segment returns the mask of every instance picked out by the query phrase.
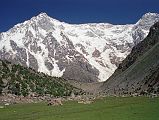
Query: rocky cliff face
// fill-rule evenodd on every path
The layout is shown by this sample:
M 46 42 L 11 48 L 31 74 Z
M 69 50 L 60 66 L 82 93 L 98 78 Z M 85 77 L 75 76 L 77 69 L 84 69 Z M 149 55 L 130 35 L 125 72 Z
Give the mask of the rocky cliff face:
M 136 93 L 140 94 L 155 93 L 159 93 L 159 46 L 159 22 L 158 22 L 152 26 L 148 35 L 145 39 L 133 48 L 132 51 L 124 60 L 119 66 L 113 75 L 105 82 L 101 88 L 108 94 L 115 94 L 119 95 Z
M 159 15 L 154 13 L 148 13 L 143 16 L 136 24 L 128 25 L 113 25 L 108 23 L 104 23 L 80 24 L 78 25 L 61 22 L 50 17 L 46 13 L 42 13 L 37 16 L 23 23 L 18 24 L 6 32 L 0 33 L 0 59 L 5 59 L 34 69 L 52 76 L 63 77 L 67 79 L 71 79 L 83 82 L 88 82 L 105 81 L 115 70 L 121 62 L 130 52 L 133 46 L 144 39 L 148 33 L 150 26 L 154 23 L 159 20 Z

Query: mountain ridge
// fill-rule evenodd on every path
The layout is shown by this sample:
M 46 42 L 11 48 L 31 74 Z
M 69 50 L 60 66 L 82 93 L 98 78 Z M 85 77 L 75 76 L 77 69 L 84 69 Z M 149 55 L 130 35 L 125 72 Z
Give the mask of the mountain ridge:
M 90 82 L 105 81 L 115 70 L 118 66 L 121 61 L 129 54 L 133 46 L 145 38 L 148 33 L 148 29 L 150 25 L 159 20 L 159 15 L 154 13 L 150 13 L 146 15 L 135 24 L 127 25 L 115 25 L 107 23 L 101 23 L 75 24 L 70 24 L 63 22 L 61 22 L 48 16 L 46 13 L 41 13 L 41 14 L 15 26 L 6 32 L 0 33 L 0 59 L 5 59 L 34 69 L 37 71 L 43 72 L 53 76 L 62 77 L 69 79 L 75 79 L 81 82 Z M 145 22 L 145 20 L 149 21 L 148 26 Z M 146 19 L 142 21 L 142 19 Z M 142 26 L 146 26 L 145 28 Z
M 22 66 L 13 64 L 7 61 L 1 60 L 0 61 L 0 95 L 4 95 L 13 94 L 19 96 L 28 96 L 34 94 L 35 94 L 38 96 L 43 96 L 47 95 L 56 97 L 61 96 L 71 96 L 69 95 L 73 92 L 77 93 L 81 91 L 80 90 L 69 84 L 62 78 L 52 77 L 47 75 L 43 73 L 38 72 L 30 68 L 26 68 Z
M 156 22 L 150 29 L 150 31 L 147 37 L 133 48 L 131 53 L 127 56 L 119 66 L 111 77 L 103 84 L 102 89 L 108 94 L 124 95 L 125 94 L 133 94 L 135 93 L 143 95 L 143 94 L 156 93 L 154 94 L 159 93 L 159 79 L 158 81 L 159 75 L 159 71 L 158 73 L 159 67 L 159 60 L 158 62 L 159 56 L 158 52 L 159 48 L 159 22 Z

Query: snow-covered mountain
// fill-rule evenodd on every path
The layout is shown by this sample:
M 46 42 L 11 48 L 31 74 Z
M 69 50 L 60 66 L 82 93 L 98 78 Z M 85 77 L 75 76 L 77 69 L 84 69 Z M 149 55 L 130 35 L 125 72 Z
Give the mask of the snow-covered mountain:
M 6 59 L 15 63 L 19 63 L 25 66 L 30 67 L 40 72 L 43 72 L 50 75 L 59 77 L 63 77 L 67 79 L 71 79 L 79 81 L 86 82 L 104 81 L 114 72 L 118 65 L 130 52 L 133 46 L 145 38 L 148 33 L 149 29 L 155 22 L 159 21 L 159 14 L 155 13 L 148 13 L 143 16 L 136 24 L 120 25 L 114 25 L 107 23 L 101 23 L 75 24 L 70 24 L 59 21 L 50 17 L 46 13 L 42 13 L 37 16 L 23 23 L 18 24 L 6 32 L 0 33 L 0 59 Z

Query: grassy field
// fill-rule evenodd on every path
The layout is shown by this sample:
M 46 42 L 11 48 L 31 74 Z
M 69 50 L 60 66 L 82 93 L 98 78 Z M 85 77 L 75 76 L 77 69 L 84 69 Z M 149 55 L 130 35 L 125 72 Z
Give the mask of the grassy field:
M 55 107 L 51 106 L 47 106 L 46 103 L 26 104 L 11 105 L 6 107 L 2 109 L 0 109 L 0 120 L 159 120 L 159 98 L 155 98 L 153 99 L 141 97 L 122 98 L 118 98 L 108 97 L 110 98 L 105 98 L 101 100 L 98 100 L 91 104 L 83 105 L 85 104 L 79 104 L 76 102 L 67 102 L 62 106 L 57 106 Z

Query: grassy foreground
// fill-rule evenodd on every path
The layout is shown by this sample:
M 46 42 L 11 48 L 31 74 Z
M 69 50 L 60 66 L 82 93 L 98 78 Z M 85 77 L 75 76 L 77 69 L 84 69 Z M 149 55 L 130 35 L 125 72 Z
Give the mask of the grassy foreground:
M 83 105 L 85 104 L 79 104 L 76 102 L 67 102 L 62 106 L 57 106 L 55 107 L 51 106 L 47 106 L 46 103 L 22 104 L 8 106 L 2 109 L 0 109 L 0 120 L 159 120 L 159 98 L 155 98 L 153 99 L 141 97 L 127 98 L 118 98 L 108 97 L 110 98 L 105 98 L 101 100 L 98 100 L 91 104 Z

